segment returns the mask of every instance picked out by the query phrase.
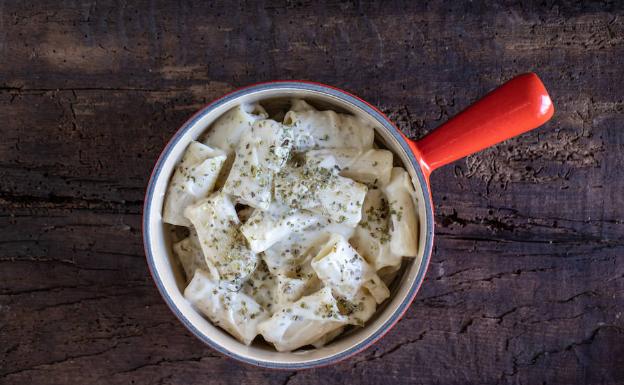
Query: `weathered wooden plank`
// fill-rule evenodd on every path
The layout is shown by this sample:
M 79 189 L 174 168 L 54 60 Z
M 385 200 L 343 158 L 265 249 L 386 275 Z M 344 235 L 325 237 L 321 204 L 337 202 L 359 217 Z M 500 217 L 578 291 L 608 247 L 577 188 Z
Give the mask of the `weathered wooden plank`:
M 366 383 L 620 383 L 624 375 L 624 264 L 620 258 L 624 251 L 624 103 L 622 99 L 624 43 L 624 10 L 618 2 L 517 3 L 445 2 L 279 2 L 253 3 L 68 1 L 35 3 L 12 2 L 0 3 L 0 216 L 0 384 L 135 383 Z M 514 74 L 533 70 L 540 74 L 556 102 L 556 118 L 542 128 L 445 168 L 432 175 L 437 227 L 436 244 L 427 280 L 403 321 L 373 348 L 337 366 L 302 372 L 276 372 L 248 367 L 226 359 L 193 338 L 173 317 L 153 287 L 143 256 L 140 221 L 143 194 L 153 163 L 173 132 L 199 107 L 235 87 L 275 78 L 316 80 L 349 89 L 382 108 L 411 138 L 418 138 Z

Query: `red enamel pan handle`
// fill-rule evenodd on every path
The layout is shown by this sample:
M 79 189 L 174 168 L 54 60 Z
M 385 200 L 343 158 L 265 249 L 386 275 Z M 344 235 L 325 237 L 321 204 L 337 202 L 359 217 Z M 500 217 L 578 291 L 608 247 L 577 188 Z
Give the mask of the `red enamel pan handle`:
M 538 127 L 546 122 L 552 117 L 554 110 L 553 104 L 543 84 L 535 73 L 527 73 L 516 77 L 507 82 L 464 110 L 447 122 L 413 144 L 416 153 L 422 155 L 421 165 L 426 174 L 430 174 L 435 169 L 500 142 Z

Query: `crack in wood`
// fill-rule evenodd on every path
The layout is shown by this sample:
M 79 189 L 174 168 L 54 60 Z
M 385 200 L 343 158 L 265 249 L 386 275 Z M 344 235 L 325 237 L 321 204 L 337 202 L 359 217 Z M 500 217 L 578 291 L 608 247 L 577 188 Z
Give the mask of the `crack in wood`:
M 297 371 L 294 371 L 287 376 L 282 383 L 282 385 L 289 385 L 290 383 L 295 377 L 298 373 Z
M 142 206 L 144 201 L 113 201 L 98 199 L 93 199 L 69 196 L 61 196 L 50 194 L 46 197 L 29 195 L 15 195 L 5 192 L 0 192 L 0 201 L 7 203 L 34 204 L 32 203 L 48 203 L 61 206 L 64 205 L 89 206 L 96 205 L 117 204 L 121 204 L 129 206 L 135 206 L 133 205 Z
M 375 361 L 382 360 L 386 357 L 405 347 L 415 344 L 423 340 L 426 336 L 428 332 L 427 330 L 422 332 L 415 338 L 404 341 L 401 342 L 389 349 L 377 354 L 377 351 L 375 354 L 353 364 L 351 369 L 355 369 L 361 365 Z
M 12 290 L 10 291 L 6 289 L 2 292 L 0 292 L 0 295 L 9 296 L 29 295 L 35 293 L 44 293 L 67 290 L 74 290 L 91 289 L 93 290 L 105 288 L 129 288 L 148 287 L 152 287 L 150 282 L 146 280 L 129 281 L 129 280 L 123 283 L 114 282 L 110 284 L 106 284 L 105 282 L 93 282 L 88 284 L 78 285 L 64 285 L 48 287 L 19 290 Z
M 565 351 L 569 351 L 574 348 L 579 346 L 586 345 L 593 343 L 599 332 L 605 329 L 612 329 L 616 330 L 620 334 L 624 334 L 624 328 L 614 325 L 601 325 L 594 329 L 591 333 L 589 337 L 577 342 L 573 342 L 560 349 L 548 350 L 539 351 L 534 354 L 524 366 L 528 366 L 536 364 L 538 360 L 545 356 L 550 355 L 561 353 Z
M 115 375 L 120 375 L 127 374 L 139 371 L 143 369 L 158 366 L 165 364 L 170 364 L 192 362 L 200 362 L 204 358 L 221 358 L 221 356 L 215 355 L 201 355 L 203 356 L 185 358 L 177 359 L 161 359 L 155 362 L 142 364 L 128 369 L 116 372 Z
M 72 356 L 67 356 L 62 359 L 58 360 L 51 361 L 41 364 L 30 367 L 4 372 L 0 372 L 0 378 L 4 378 L 17 375 L 26 372 L 46 369 L 51 366 L 61 365 L 66 362 L 86 358 L 98 356 L 102 355 L 117 348 L 118 344 L 116 342 L 114 345 L 103 350 L 97 352 L 91 353 L 80 354 Z

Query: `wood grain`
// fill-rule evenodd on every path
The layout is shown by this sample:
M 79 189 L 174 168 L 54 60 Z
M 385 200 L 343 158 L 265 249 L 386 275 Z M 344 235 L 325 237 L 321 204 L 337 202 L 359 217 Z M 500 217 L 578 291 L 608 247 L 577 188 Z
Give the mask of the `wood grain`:
M 0 384 L 191 384 L 314 384 L 375 383 L 624 384 L 624 167 L 624 8 L 617 2 L 367 2 L 307 1 L 231 3 L 139 1 L 64 1 L 30 2 L 0 1 L 0 292 Z M 145 264 L 140 231 L 143 194 L 152 166 L 165 144 L 178 127 L 203 104 L 239 86 L 271 79 L 310 79 L 350 90 L 386 111 L 409 136 L 418 138 L 505 80 L 528 70 L 540 74 L 555 101 L 556 116 L 544 127 L 446 167 L 432 176 L 436 214 L 436 243 L 427 279 L 405 318 L 376 346 L 337 366 L 298 372 L 277 372 L 249 367 L 227 359 L 193 338 L 171 314 L 153 286 Z

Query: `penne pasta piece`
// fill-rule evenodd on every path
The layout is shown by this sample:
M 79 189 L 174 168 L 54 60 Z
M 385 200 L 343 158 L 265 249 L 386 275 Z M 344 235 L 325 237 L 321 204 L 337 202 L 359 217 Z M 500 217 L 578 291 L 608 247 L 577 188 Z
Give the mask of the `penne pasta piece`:
M 292 103 L 291 109 L 286 114 L 284 118 L 284 124 L 293 128 L 294 151 L 305 151 L 317 148 L 355 148 L 363 150 L 372 148 L 374 140 L 374 130 L 373 126 L 353 115 L 337 113 L 330 110 L 318 111 L 304 101 L 296 99 Z
M 361 218 L 361 209 L 367 189 L 365 185 L 338 175 L 338 170 L 334 157 L 329 157 L 319 160 L 310 160 L 301 168 L 288 167 L 276 175 L 274 191 L 276 200 L 291 207 L 310 210 L 330 219 L 335 222 L 355 227 Z M 299 181 L 298 185 L 293 184 L 294 179 Z
M 363 326 L 372 316 L 375 312 L 377 307 L 377 300 L 365 290 L 360 290 L 350 301 L 342 297 L 337 298 L 338 307 L 341 313 L 342 314 L 348 317 L 348 323 L 357 326 Z
M 314 214 L 306 210 L 294 209 L 279 203 L 273 202 L 266 211 L 256 210 L 250 217 L 241 227 L 241 231 L 245 236 L 252 250 L 257 253 L 264 251 L 293 232 L 300 232 L 312 225 L 318 222 L 319 218 Z
M 386 285 L 380 278 L 377 274 L 374 274 L 361 286 L 368 291 L 378 304 L 380 303 L 390 296 L 390 292 Z
M 361 288 L 365 288 L 374 296 L 376 301 L 379 303 L 389 296 L 389 292 L 384 283 L 380 280 L 375 271 L 357 252 L 348 242 L 345 238 L 340 235 L 334 234 L 318 253 L 311 261 L 311 265 L 319 278 L 324 284 L 332 289 L 336 295 L 343 297 L 348 300 L 352 300 L 360 290 Z
M 178 258 L 181 263 L 186 276 L 187 282 L 191 280 L 196 270 L 199 269 L 209 272 L 212 279 L 219 280 L 219 273 L 214 265 L 204 257 L 197 234 L 194 229 L 191 228 L 190 236 L 178 242 L 173 244 L 173 249 L 174 253 Z
M 258 325 L 263 321 L 267 320 L 269 316 L 253 298 L 241 292 L 234 292 L 221 285 L 210 277 L 210 274 L 202 270 L 197 270 L 193 278 L 184 291 L 185 298 L 196 308 L 205 315 L 216 325 L 225 330 L 245 345 L 249 345 L 258 333 Z
M 283 240 L 273 245 L 262 253 L 262 257 L 271 272 L 275 275 L 280 274 L 292 276 L 310 253 L 310 249 L 314 246 L 315 238 L 311 237 L 306 234 L 293 233 Z
M 209 129 L 202 142 L 209 146 L 219 148 L 229 154 L 234 154 L 242 136 L 250 134 L 252 125 L 256 122 L 267 118 L 268 114 L 259 103 L 244 103 L 231 109 L 216 120 Z
M 397 276 L 401 268 L 401 264 L 394 266 L 388 266 L 381 269 L 377 271 L 377 273 L 380 278 L 387 285 L 385 286 L 390 286 Z
M 227 154 L 227 158 L 222 168 L 222 170 L 217 180 L 216 187 L 222 188 L 229 174 L 235 159 L 235 151 L 242 137 L 250 135 L 252 125 L 257 121 L 268 118 L 268 114 L 259 103 L 243 103 L 227 112 L 213 123 L 205 137 L 203 143 L 223 150 Z
M 354 232 L 354 228 L 342 224 L 330 223 L 330 220 L 322 218 L 316 224 L 311 226 L 304 231 L 299 233 L 292 233 L 287 237 L 269 248 L 262 253 L 264 260 L 273 274 L 280 274 L 289 276 L 293 276 L 299 274 L 305 262 L 318 253 L 320 249 L 327 241 L 332 233 L 340 234 L 346 238 L 350 238 Z
M 266 311 L 270 314 L 272 314 L 275 301 L 274 294 L 277 281 L 273 275 L 269 271 L 266 265 L 263 261 L 260 261 L 257 266 L 256 270 L 252 273 L 244 284 L 242 290 L 243 292 L 251 297 Z
M 402 256 L 393 253 L 390 246 L 390 235 L 388 205 L 387 201 L 382 191 L 378 189 L 372 189 L 367 192 L 362 211 L 362 219 L 356 228 L 353 236 L 349 241 L 357 251 L 375 270 L 379 270 L 387 266 L 399 266 L 402 260 Z
M 311 294 L 321 288 L 320 282 L 309 266 L 306 270 L 312 271 L 312 274 L 307 274 L 303 271 L 290 277 L 282 274 L 272 275 L 264 262 L 261 262 L 256 270 L 243 285 L 243 292 L 253 298 L 270 314 L 296 301 L 305 295 Z
M 318 160 L 333 156 L 340 170 L 339 175 L 349 178 L 369 186 L 384 186 L 389 182 L 393 165 L 393 155 L 391 151 L 380 149 L 375 149 L 361 150 L 350 148 L 343 148 L 339 149 L 329 149 L 311 150 L 306 153 L 306 157 L 307 161 Z
M 292 133 L 290 128 L 272 120 L 261 120 L 254 123 L 250 134 L 242 137 L 236 151 L 236 156 L 229 175 L 223 187 L 225 193 L 235 196 L 238 202 L 263 210 L 267 210 L 271 202 L 271 195 L 273 175 L 283 167 L 289 155 L 292 144 Z
M 416 257 L 418 252 L 418 221 L 416 215 L 415 196 L 415 192 L 408 173 L 402 167 L 394 167 L 392 171 L 390 183 L 383 188 L 385 194 L 389 204 L 390 224 L 390 244 L 391 250 L 394 254 L 411 257 Z
M 330 288 L 326 287 L 311 295 L 305 296 L 288 306 L 282 308 L 269 318 L 258 325 L 258 330 L 265 340 L 273 344 L 279 352 L 291 351 L 314 342 L 323 336 L 347 324 L 348 318 L 340 314 L 336 301 L 332 295 Z
M 184 209 L 198 200 L 207 196 L 214 188 L 221 169 L 226 159 L 225 154 L 220 150 L 209 147 L 198 142 L 191 142 L 187 148 L 182 160 L 176 169 L 169 184 L 163 208 L 163 221 L 175 225 L 189 227 L 190 223 L 183 215 Z
M 320 348 L 326 345 L 332 341 L 341 334 L 342 334 L 345 328 L 344 326 L 329 332 L 321 337 L 317 340 L 310 344 L 316 348 Z
M 310 180 L 312 176 L 305 172 L 304 167 L 296 167 L 291 165 L 287 165 L 279 172 L 275 174 L 274 183 L 274 194 L 275 200 L 292 208 L 305 209 L 310 209 L 319 205 L 316 196 L 315 190 L 319 186 Z
M 276 278 L 277 282 L 274 293 L 275 303 L 275 308 L 279 309 L 298 300 L 303 296 L 319 290 L 321 286 L 320 282 L 316 276 L 311 274 L 309 275 L 304 273 L 293 278 L 283 275 L 278 275 Z
M 185 215 L 193 225 L 197 232 L 201 247 L 204 255 L 208 261 L 212 262 L 217 269 L 221 279 L 228 282 L 231 287 L 238 289 L 250 274 L 255 270 L 258 260 L 257 255 L 249 249 L 243 236 L 239 229 L 240 222 L 237 216 L 234 206 L 227 195 L 222 193 L 216 193 L 186 208 Z
M 353 227 L 355 227 L 361 218 L 361 209 L 367 190 L 366 186 L 346 178 L 338 176 L 335 180 L 322 188 L 322 192 L 319 195 L 319 201 L 320 205 L 309 210 L 318 213 L 332 220 L 337 223 L 341 223 Z

